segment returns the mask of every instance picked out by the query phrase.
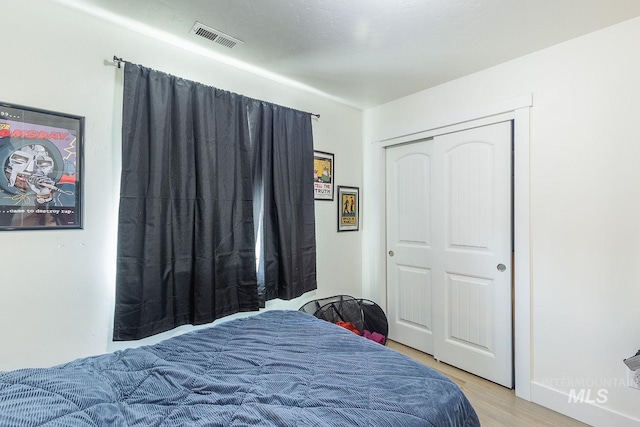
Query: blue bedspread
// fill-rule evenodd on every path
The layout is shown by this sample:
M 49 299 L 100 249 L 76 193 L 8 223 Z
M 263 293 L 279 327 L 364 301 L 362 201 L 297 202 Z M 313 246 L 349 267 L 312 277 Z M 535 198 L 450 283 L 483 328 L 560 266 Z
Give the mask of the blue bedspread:
M 473 409 L 457 386 L 441 374 L 383 346 L 356 335 L 340 327 L 297 311 L 267 311 L 251 317 L 230 321 L 172 338 L 154 345 L 78 360 L 52 368 L 0 372 L 0 426 L 368 426 L 408 427 L 413 426 L 478 426 L 479 422 Z

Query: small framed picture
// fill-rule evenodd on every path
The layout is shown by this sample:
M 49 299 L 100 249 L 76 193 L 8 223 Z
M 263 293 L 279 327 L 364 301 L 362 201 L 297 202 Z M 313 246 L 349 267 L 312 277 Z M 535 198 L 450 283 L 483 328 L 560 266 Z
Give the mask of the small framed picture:
M 0 230 L 55 229 L 82 229 L 82 188 L 84 117 L 52 111 L 0 102 L 0 166 L 3 170 L 0 174 Z
M 338 186 L 338 231 L 359 231 L 359 187 L 342 186 Z
M 314 151 L 314 200 L 334 200 L 334 154 L 320 151 Z

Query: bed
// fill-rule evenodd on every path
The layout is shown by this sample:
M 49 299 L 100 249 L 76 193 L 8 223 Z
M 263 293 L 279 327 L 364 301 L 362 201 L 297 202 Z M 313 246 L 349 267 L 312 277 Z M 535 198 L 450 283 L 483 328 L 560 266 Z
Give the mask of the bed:
M 56 367 L 0 372 L 0 426 L 368 426 L 408 427 L 413 426 L 480 426 L 475 411 L 456 384 L 439 373 L 388 348 L 335 325 L 299 311 L 271 310 L 244 318 L 232 320 L 174 337 L 153 345 L 80 359 Z

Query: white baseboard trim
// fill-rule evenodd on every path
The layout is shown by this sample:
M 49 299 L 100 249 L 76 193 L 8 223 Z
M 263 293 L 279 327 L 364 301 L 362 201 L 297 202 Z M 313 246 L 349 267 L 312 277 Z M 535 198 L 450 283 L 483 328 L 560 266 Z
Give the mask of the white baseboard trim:
M 596 390 L 592 390 L 590 395 L 582 395 L 584 401 L 578 402 L 568 394 L 562 391 L 557 390 L 538 383 L 531 382 L 531 401 L 539 405 L 543 406 L 592 426 L 597 427 L 636 427 L 640 424 L 640 420 L 628 416 L 614 411 L 597 404 L 603 396 L 599 396 Z

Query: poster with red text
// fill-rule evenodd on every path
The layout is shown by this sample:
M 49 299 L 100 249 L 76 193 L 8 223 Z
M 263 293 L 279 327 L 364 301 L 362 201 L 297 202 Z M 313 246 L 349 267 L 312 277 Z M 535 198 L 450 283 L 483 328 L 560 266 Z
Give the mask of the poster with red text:
M 0 230 L 9 230 L 51 228 L 82 228 L 81 171 L 84 120 L 82 117 L 8 104 L 0 103 L 0 166 L 2 170 L 0 177 Z

